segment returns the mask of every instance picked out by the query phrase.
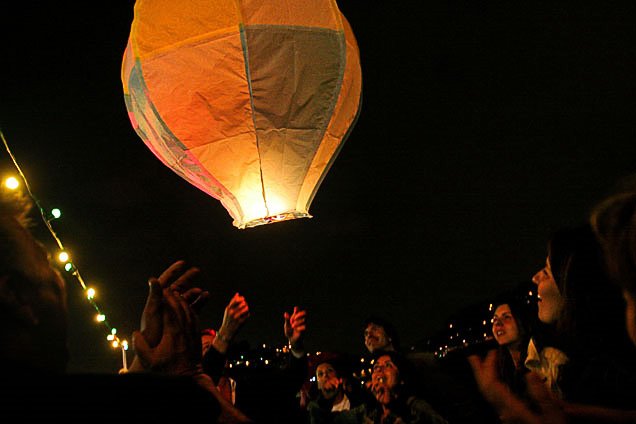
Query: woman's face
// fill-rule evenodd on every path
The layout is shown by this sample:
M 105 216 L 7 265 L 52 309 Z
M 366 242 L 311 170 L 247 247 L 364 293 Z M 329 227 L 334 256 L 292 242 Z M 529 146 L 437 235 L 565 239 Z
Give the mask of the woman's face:
M 506 346 L 515 344 L 521 342 L 521 336 L 519 328 L 508 304 L 500 304 L 495 310 L 492 320 L 492 329 L 493 335 L 499 345 Z
M 391 357 L 387 355 L 383 355 L 376 360 L 373 367 L 372 378 L 372 392 L 379 403 L 383 405 L 387 405 L 392 401 L 397 398 L 397 390 L 401 383 L 399 371 L 396 365 L 392 362 Z
M 547 258 L 545 267 L 535 274 L 532 278 L 533 283 L 537 285 L 538 297 L 538 317 L 542 323 L 553 324 L 557 319 L 563 307 L 564 301 L 553 276 L 548 258 Z

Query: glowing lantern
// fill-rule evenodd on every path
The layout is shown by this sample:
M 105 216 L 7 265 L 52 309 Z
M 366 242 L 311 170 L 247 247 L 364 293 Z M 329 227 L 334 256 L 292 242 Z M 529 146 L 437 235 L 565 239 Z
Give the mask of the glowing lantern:
M 360 108 L 361 82 L 359 51 L 351 28 L 333 0 L 137 0 L 129 39 L 122 65 L 122 78 L 126 104 L 133 127 L 147 146 L 163 163 L 192 184 L 220 201 L 232 217 L 235 227 L 244 228 L 276 221 L 311 216 L 308 209 L 320 185 L 354 124 Z

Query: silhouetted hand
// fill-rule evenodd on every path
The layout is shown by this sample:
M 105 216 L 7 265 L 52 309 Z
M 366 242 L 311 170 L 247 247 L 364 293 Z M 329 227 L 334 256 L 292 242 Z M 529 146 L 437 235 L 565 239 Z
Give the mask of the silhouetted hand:
M 201 341 L 197 315 L 178 291 L 163 290 L 158 279 L 150 279 L 150 289 L 149 302 L 162 304 L 161 313 L 146 317 L 150 319 L 161 319 L 162 332 L 158 343 L 152 347 L 141 331 L 134 331 L 133 336 L 133 345 L 137 356 L 145 369 L 173 375 L 185 375 L 194 376 L 202 373 L 201 356 Z
M 199 312 L 209 297 L 209 293 L 194 285 L 193 281 L 200 273 L 199 268 L 193 267 L 184 270 L 185 262 L 180 259 L 168 267 L 157 279 L 161 288 L 165 294 L 169 291 L 177 291 L 183 298 L 186 302 L 190 303 L 194 311 Z M 161 313 L 162 305 L 161 299 L 155 299 L 150 296 L 147 300 L 141 319 L 141 331 L 150 346 L 157 346 L 162 332 L 161 326 L 163 321 L 158 317 Z

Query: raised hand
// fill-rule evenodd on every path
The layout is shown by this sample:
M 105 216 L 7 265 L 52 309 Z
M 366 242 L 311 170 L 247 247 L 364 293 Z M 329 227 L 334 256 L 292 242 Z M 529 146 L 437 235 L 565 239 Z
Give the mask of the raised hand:
M 302 310 L 295 306 L 291 315 L 287 312 L 283 313 L 284 321 L 284 335 L 288 340 L 291 348 L 296 351 L 303 351 L 303 338 L 306 327 L 306 311 Z
M 157 279 L 160 288 L 165 295 L 169 291 L 175 291 L 179 293 L 184 300 L 190 304 L 195 312 L 199 312 L 209 297 L 209 293 L 194 284 L 194 279 L 199 276 L 200 271 L 197 267 L 191 267 L 185 270 L 185 261 L 179 260 L 168 267 Z M 149 296 L 146 303 L 141 319 L 141 331 L 150 346 L 156 346 L 159 342 L 162 332 L 162 320 L 160 317 L 162 310 L 162 297 L 158 298 Z
M 209 293 L 194 284 L 194 280 L 199 274 L 199 269 L 195 267 L 185 268 L 185 261 L 179 260 L 171 265 L 157 278 L 151 277 L 148 282 L 151 289 L 142 313 L 140 325 L 140 331 L 149 347 L 154 347 L 158 345 L 163 333 L 163 311 L 165 307 L 165 299 L 168 294 L 177 293 L 185 302 L 190 304 L 191 310 L 198 313 L 207 301 Z M 142 371 L 145 370 L 136 354 L 128 371 Z
M 192 309 L 183 296 L 177 290 L 163 290 L 158 279 L 151 279 L 149 301 L 163 304 L 160 315 L 162 332 L 156 345 L 152 346 L 141 331 L 134 331 L 133 336 L 133 345 L 137 356 L 145 369 L 173 375 L 188 375 L 193 376 L 202 373 L 201 358 L 201 341 L 197 314 Z
M 228 341 L 232 339 L 250 316 L 249 307 L 244 297 L 237 293 L 235 293 L 225 309 L 223 321 L 219 330 L 217 336 Z

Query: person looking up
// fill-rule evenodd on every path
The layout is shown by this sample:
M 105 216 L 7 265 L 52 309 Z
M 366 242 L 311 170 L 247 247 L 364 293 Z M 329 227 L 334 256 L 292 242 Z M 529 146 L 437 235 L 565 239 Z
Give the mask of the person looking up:
M 366 417 L 373 423 L 430 423 L 441 424 L 449 422 L 443 417 L 425 400 L 417 396 L 417 392 L 414 385 L 415 371 L 413 366 L 407 359 L 397 352 L 393 351 L 375 351 L 373 369 L 371 391 L 377 402 L 375 407 L 370 407 Z
M 574 423 L 578 422 L 613 423 L 636 422 L 636 411 L 632 405 L 636 395 L 636 372 L 633 365 L 634 351 L 625 327 L 624 306 L 620 304 L 620 293 L 608 278 L 599 241 L 589 224 L 557 231 L 549 240 L 546 264 L 532 279 L 538 290 L 538 318 L 545 326 L 533 336 L 529 344 L 526 364 L 531 370 L 526 379 L 533 402 L 529 404 L 517 396 L 501 381 L 496 371 L 496 350 L 491 351 L 483 358 L 474 354 L 468 358 L 481 393 L 495 408 L 504 422 L 533 423 Z
M 397 351 L 399 348 L 399 341 L 397 332 L 394 326 L 387 320 L 378 316 L 370 316 L 363 323 L 363 334 L 365 347 L 371 355 L 376 351 L 380 350 L 387 351 Z
M 632 366 L 634 349 L 627 336 L 625 325 L 623 300 L 620 291 L 610 280 L 605 268 L 601 249 L 590 226 L 582 225 L 558 230 L 549 239 L 545 266 L 533 276 L 532 281 L 537 285 L 538 303 L 538 318 L 544 325 L 538 328 L 528 346 L 527 367 L 543 375 L 549 388 L 560 398 L 573 402 L 624 408 L 630 408 L 634 398 L 628 382 L 634 380 L 635 372 Z
M 343 379 L 330 362 L 326 361 L 317 366 L 315 375 L 316 377 L 317 387 L 320 393 L 320 396 L 331 404 L 331 411 L 338 411 L 350 409 L 351 405 L 350 401 L 345 392 Z

